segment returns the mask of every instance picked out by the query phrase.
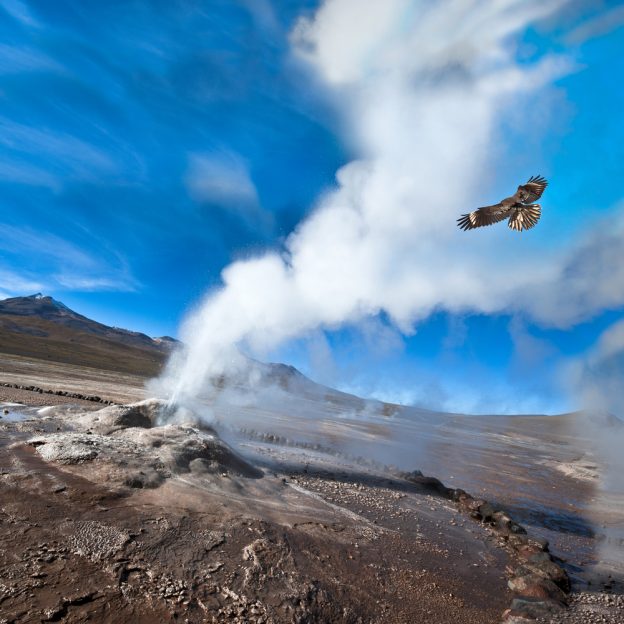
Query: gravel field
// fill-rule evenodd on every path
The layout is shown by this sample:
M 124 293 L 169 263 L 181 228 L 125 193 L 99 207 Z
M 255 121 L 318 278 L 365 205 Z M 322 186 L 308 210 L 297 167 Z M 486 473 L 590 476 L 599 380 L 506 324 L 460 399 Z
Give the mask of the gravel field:
M 0 353 L 0 383 L 10 383 L 83 394 L 99 396 L 118 403 L 127 403 L 144 399 L 145 395 L 144 385 L 146 381 L 145 377 L 81 366 L 31 359 L 14 355 Z M 19 394 L 11 389 L 0 387 L 0 398 L 9 401 L 23 401 L 28 404 L 40 400 L 30 395 Z M 68 401 L 52 397 L 46 404 L 61 404 Z

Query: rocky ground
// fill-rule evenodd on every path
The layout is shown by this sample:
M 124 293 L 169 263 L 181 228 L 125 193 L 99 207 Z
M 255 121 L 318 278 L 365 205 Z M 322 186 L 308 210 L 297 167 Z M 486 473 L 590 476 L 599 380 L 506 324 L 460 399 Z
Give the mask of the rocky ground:
M 3 419 L 0 470 L 0 611 L 3 622 L 80 621 L 123 622 L 387 622 L 432 621 L 443 623 L 497 622 L 510 599 L 503 571 L 507 557 L 489 530 L 461 515 L 455 506 L 431 489 L 369 473 L 310 471 L 286 475 L 256 468 L 237 455 L 210 430 L 183 425 L 158 425 L 152 404 L 137 409 L 109 408 L 84 413 L 80 408 L 52 408 Z
M 579 592 L 573 594 L 570 599 L 569 608 L 547 619 L 541 619 L 540 622 L 551 624 L 621 624 L 624 620 L 624 596 L 620 595 L 612 595 L 607 593 L 589 592 Z
M 89 367 L 35 359 L 0 352 L 0 383 L 35 387 L 42 390 L 59 391 L 90 396 L 98 396 L 117 403 L 128 403 L 145 398 L 145 380 L 144 376 Z M 62 398 L 30 391 L 23 391 L 19 388 L 7 386 L 0 386 L 0 401 L 9 401 L 22 402 L 28 405 L 43 405 L 64 404 L 68 402 L 68 398 L 75 403 L 77 399 L 70 397 Z
M 530 622 L 622 624 L 624 616 L 620 579 L 605 579 L 591 588 L 577 564 L 581 532 L 572 516 L 566 520 L 572 533 L 556 533 L 551 525 L 546 534 L 562 536 L 551 554 L 532 531 L 543 517 L 526 513 L 542 490 L 534 487 L 525 507 L 506 507 L 534 521 L 526 537 L 499 508 L 421 475 L 329 453 L 319 444 L 299 444 L 275 435 L 242 435 L 233 451 L 218 433 L 190 416 L 172 418 L 155 402 L 127 409 L 68 396 L 75 393 L 123 403 L 143 397 L 142 379 L 106 372 L 98 385 L 99 370 L 16 359 L 0 366 L 0 398 L 33 407 L 7 405 L 0 414 L 0 622 L 380 622 L 491 623 L 526 624 Z M 564 475 L 557 491 L 560 498 L 583 490 L 581 482 Z M 553 472 L 535 472 L 550 492 L 560 461 Z M 522 435 L 513 432 L 515 462 L 522 462 Z M 493 499 L 513 502 L 516 483 L 506 493 L 500 488 Z M 563 567 L 573 581 L 572 594 L 566 595 L 568 575 L 560 576 Z M 448 485 L 459 485 L 459 475 L 444 475 Z M 483 485 L 498 487 L 503 481 L 483 479 Z M 323 420 L 328 441 L 336 432 Z M 363 435 L 377 434 L 377 425 L 363 429 Z M 436 456 L 442 462 L 446 457 L 441 441 Z M 524 474 L 516 467 L 505 478 Z M 439 436 L 449 441 L 449 426 Z M 552 611 L 542 619 L 544 604 Z

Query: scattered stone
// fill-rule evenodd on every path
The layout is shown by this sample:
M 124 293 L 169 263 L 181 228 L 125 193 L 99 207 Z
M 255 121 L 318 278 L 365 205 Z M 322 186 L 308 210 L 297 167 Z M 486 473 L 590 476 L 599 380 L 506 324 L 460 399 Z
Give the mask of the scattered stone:
M 543 600 L 527 598 L 515 598 L 512 602 L 510 614 L 534 619 L 547 617 L 559 613 L 564 609 L 564 605 L 557 601 L 553 600 Z
M 46 394 L 60 396 L 64 396 L 69 398 L 73 398 L 85 401 L 100 403 L 108 405 L 114 404 L 114 402 L 95 395 L 86 395 L 79 393 L 50 389 L 46 389 L 31 385 L 27 385 L 7 382 L 2 382 L 0 386 L 33 392 L 40 394 Z
M 490 504 L 486 502 L 486 503 L 482 504 L 478 507 L 478 511 L 481 517 L 484 522 L 489 522 L 492 518 L 495 512 L 494 508 Z
M 529 574 L 524 576 L 514 577 L 507 582 L 510 589 L 521 597 L 528 597 L 542 600 L 547 599 L 555 600 L 561 603 L 566 603 L 566 596 L 562 590 L 550 580 L 534 574 Z
M 570 591 L 570 583 L 569 578 L 564 569 L 551 560 L 546 560 L 535 563 L 525 562 L 518 570 L 518 575 L 528 574 L 533 573 L 541 577 L 552 581 L 566 593 Z
M 507 609 L 503 614 L 503 618 L 502 620 L 503 624 L 534 624 L 536 620 L 532 617 L 526 617 L 521 615 L 513 614 L 511 609 Z
M 523 560 L 523 565 L 512 572 L 512 578 L 508 581 L 509 587 L 519 596 L 513 601 L 512 608 L 503 613 L 503 619 L 506 624 L 523 624 L 565 609 L 567 596 L 570 590 L 570 580 L 565 570 L 555 563 L 548 552 L 548 540 L 529 536 L 526 530 L 502 510 L 495 510 L 491 504 L 482 499 L 476 499 L 463 490 L 447 488 L 436 479 L 432 480 L 417 471 L 412 473 L 402 473 L 401 476 L 408 481 L 420 485 L 428 485 L 439 494 L 457 503 L 459 510 L 469 515 L 476 520 L 492 527 L 495 532 L 499 534 L 502 544 L 507 543 L 517 554 L 519 559 Z

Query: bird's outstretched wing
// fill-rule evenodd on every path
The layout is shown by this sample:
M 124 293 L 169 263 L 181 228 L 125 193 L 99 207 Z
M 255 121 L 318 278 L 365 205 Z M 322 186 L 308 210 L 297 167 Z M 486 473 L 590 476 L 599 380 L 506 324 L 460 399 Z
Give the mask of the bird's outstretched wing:
M 499 222 L 509 216 L 510 209 L 499 204 L 490 206 L 482 207 L 470 213 L 462 215 L 457 221 L 459 227 L 463 230 L 468 230 L 490 225 Z
M 532 176 L 525 185 L 520 186 L 517 194 L 518 200 L 522 203 L 531 203 L 537 201 L 541 196 L 548 184 L 547 180 L 541 176 Z
M 521 231 L 530 229 L 536 225 L 541 215 L 541 207 L 536 204 L 536 205 L 517 208 L 512 210 L 508 223 L 509 228 L 516 231 Z

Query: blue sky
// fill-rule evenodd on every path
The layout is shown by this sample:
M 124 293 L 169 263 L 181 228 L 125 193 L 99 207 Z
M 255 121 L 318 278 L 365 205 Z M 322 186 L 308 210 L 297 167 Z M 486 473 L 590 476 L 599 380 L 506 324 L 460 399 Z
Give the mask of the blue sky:
M 335 185 L 336 170 L 361 155 L 362 147 L 352 134 L 345 92 L 332 87 L 293 52 L 291 34 L 300 16 L 315 16 L 319 2 L 162 0 L 94 1 L 0 0 L 0 297 L 47 292 L 88 317 L 155 335 L 176 335 L 183 316 L 209 290 L 221 285 L 221 271 L 233 261 L 283 249 L 286 239 Z M 364 321 L 326 324 L 270 351 L 270 356 L 294 363 L 316 379 L 367 395 L 449 409 L 477 412 L 556 411 L 575 407 L 562 376 L 567 362 L 588 352 L 607 328 L 623 316 L 619 302 L 599 306 L 560 326 L 522 310 L 484 310 L 440 305 L 404 331 L 382 309 Z M 515 242 L 546 258 L 552 248 L 573 247 L 583 231 L 600 218 L 608 228 L 622 199 L 621 181 L 624 158 L 624 57 L 624 15 L 618 2 L 567 3 L 511 37 L 516 64 L 531 64 L 546 55 L 564 57 L 567 66 L 512 114 L 501 116 L 496 147 L 496 174 L 473 200 L 485 204 L 511 193 L 527 174 L 542 173 L 552 181 L 543 199 L 544 215 L 538 227 Z M 477 206 L 457 206 L 458 215 Z M 528 133 L 527 124 L 540 128 Z

